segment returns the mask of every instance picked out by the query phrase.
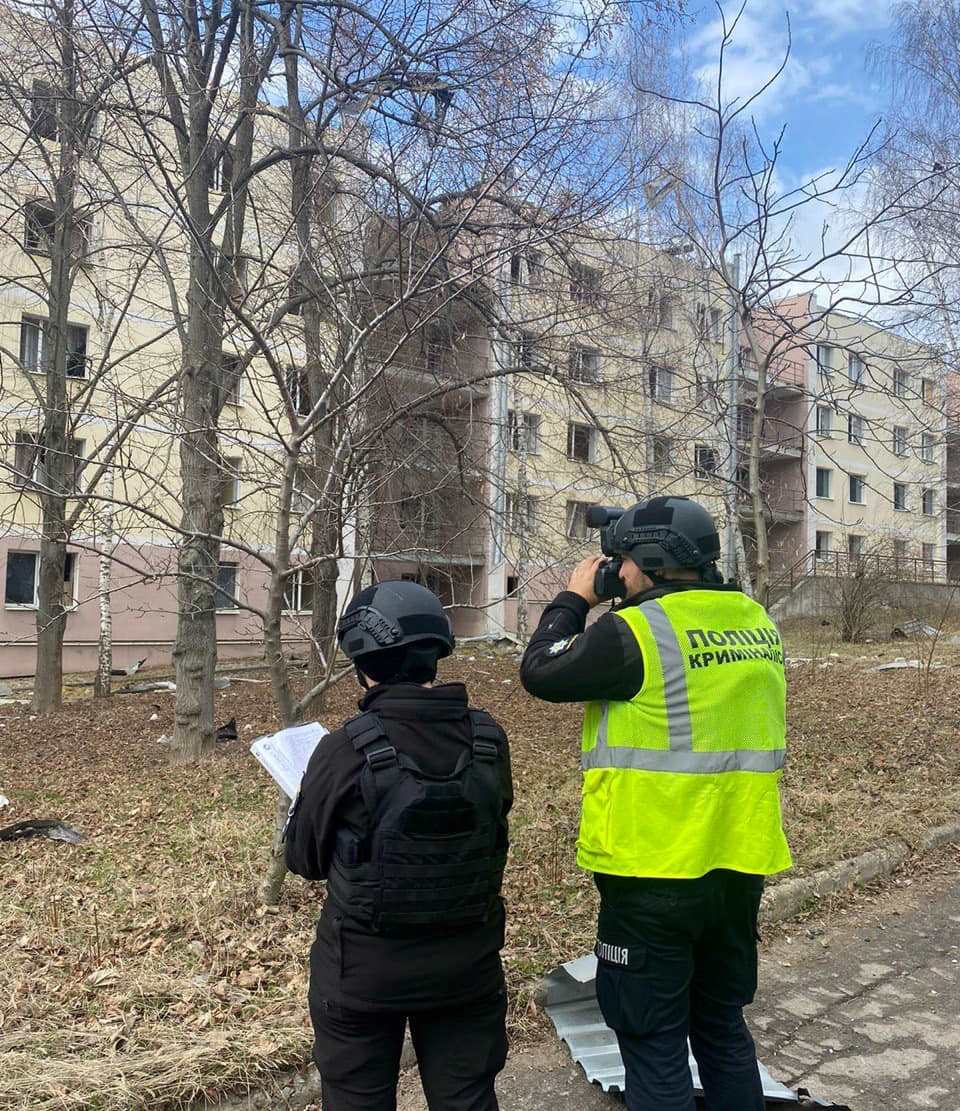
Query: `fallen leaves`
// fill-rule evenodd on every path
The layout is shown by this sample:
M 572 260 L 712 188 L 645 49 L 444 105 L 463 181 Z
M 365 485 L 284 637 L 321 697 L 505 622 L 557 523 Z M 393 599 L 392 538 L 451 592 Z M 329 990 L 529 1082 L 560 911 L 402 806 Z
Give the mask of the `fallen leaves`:
M 12 820 L 48 811 L 91 833 L 82 846 L 56 846 L 40 841 L 6 846 L 0 865 L 0 1108 L 48 1111 L 95 1106 L 108 1111 L 157 1110 L 305 1059 L 311 1046 L 306 1004 L 307 962 L 323 888 L 288 880 L 280 907 L 258 908 L 254 895 L 265 860 L 276 795 L 242 741 L 225 744 L 203 765 L 171 768 L 154 736 L 173 727 L 172 707 L 130 695 L 100 703 L 77 701 L 39 723 L 13 705 L 0 710 L 6 727 L 0 769 Z M 844 659 L 826 671 L 800 666 L 790 672 L 790 761 L 784 782 L 784 812 L 799 865 L 807 869 L 866 848 L 894 833 L 903 835 L 960 813 L 960 736 L 957 729 L 958 696 L 948 672 L 931 674 L 926 698 L 917 699 L 917 674 L 909 672 L 871 674 Z M 505 959 L 511 995 L 511 1029 L 516 1041 L 541 1023 L 530 993 L 542 972 L 592 946 L 596 910 L 594 886 L 574 862 L 580 794 L 579 707 L 534 702 L 515 681 L 516 662 L 471 646 L 474 662 L 459 656 L 444 664 L 444 677 L 468 680 L 474 702 L 500 717 L 511 738 L 516 800 L 511 820 L 512 849 L 505 885 L 508 913 Z M 265 687 L 238 685 L 218 694 L 218 715 L 236 718 L 247 739 L 279 726 Z M 355 692 L 342 682 L 321 718 L 332 725 L 355 712 Z

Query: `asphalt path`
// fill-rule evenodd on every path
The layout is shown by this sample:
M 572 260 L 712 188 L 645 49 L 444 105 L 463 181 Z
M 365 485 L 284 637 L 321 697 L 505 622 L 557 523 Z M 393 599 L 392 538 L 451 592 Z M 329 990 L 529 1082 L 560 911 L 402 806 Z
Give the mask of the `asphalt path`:
M 832 902 L 807 919 L 779 929 L 762 946 L 760 992 L 748 1015 L 761 1058 L 775 1077 L 791 1087 L 804 1086 L 815 1096 L 850 1105 L 853 1111 L 902 1111 L 915 1108 L 960 1111 L 960 854 L 954 848 L 923 862 L 912 876 L 901 875 L 868 893 Z M 502 1111 L 609 1111 L 624 1104 L 590 1086 L 556 1039 L 549 1038 L 513 1054 L 497 1086 Z M 413 1072 L 405 1078 L 399 1111 L 421 1111 L 425 1106 Z

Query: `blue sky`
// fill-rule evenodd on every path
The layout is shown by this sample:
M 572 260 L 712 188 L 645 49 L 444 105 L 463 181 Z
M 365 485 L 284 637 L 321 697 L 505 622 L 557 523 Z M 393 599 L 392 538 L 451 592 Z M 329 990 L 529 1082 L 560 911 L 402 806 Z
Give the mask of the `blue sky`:
M 792 26 L 792 52 L 785 72 L 777 84 L 754 109 L 762 134 L 771 137 L 782 124 L 787 126 L 781 172 L 794 179 L 842 164 L 885 110 L 886 96 L 882 84 L 866 60 L 870 46 L 884 43 L 890 33 L 890 6 L 887 0 L 808 0 L 794 8 L 776 0 L 749 0 L 724 64 L 729 95 L 746 94 L 777 69 L 787 42 L 787 12 Z M 690 69 L 707 78 L 715 65 L 721 33 L 716 5 L 700 0 L 691 0 L 683 32 Z M 740 6 L 724 2 L 729 19 Z

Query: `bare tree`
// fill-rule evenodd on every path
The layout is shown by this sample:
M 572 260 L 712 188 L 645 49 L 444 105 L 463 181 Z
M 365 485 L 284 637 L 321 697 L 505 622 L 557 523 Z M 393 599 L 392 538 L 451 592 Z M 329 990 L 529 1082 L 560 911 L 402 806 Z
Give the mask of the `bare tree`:
M 841 167 L 785 188 L 780 176 L 784 136 L 782 128 L 766 140 L 752 114 L 757 103 L 779 80 L 790 53 L 789 36 L 781 65 L 745 97 L 731 98 L 726 90 L 725 61 L 744 8 L 731 19 L 719 12 L 721 31 L 711 88 L 694 93 L 681 86 L 653 86 L 636 66 L 632 82 L 640 102 L 653 98 L 672 106 L 679 132 L 645 194 L 659 203 L 653 225 L 700 269 L 699 287 L 715 289 L 734 317 L 733 356 L 718 385 L 725 423 L 742 431 L 729 437 L 723 480 L 743 490 L 749 498 L 753 580 L 758 598 L 767 602 L 771 580 L 769 482 L 763 460 L 769 437 L 794 437 L 804 452 L 810 430 L 807 419 L 819 399 L 832 406 L 836 400 L 822 377 L 810 387 L 804 367 L 824 338 L 838 309 L 879 333 L 892 308 L 908 303 L 916 285 L 893 254 L 879 249 L 880 232 L 898 219 L 898 203 L 906 198 L 904 190 L 865 211 L 861 200 L 872 164 L 883 144 L 878 132 L 871 132 Z M 804 244 L 797 235 L 800 217 L 815 214 L 821 206 L 842 214 L 839 228 L 826 226 L 816 243 Z M 796 385 L 805 405 L 786 405 L 774 400 L 784 385 Z M 747 384 L 747 396 L 737 397 L 737 386 Z M 887 379 L 892 378 L 892 362 L 888 356 Z

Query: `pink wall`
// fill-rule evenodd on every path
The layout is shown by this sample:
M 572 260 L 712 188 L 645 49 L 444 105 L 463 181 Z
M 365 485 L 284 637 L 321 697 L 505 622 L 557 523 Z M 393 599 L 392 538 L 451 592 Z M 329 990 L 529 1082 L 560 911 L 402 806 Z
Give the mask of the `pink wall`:
M 111 605 L 113 618 L 114 667 L 124 667 L 145 656 L 149 666 L 170 666 L 176 619 L 175 549 L 159 546 L 121 547 L 117 551 L 112 573 Z M 64 671 L 92 671 L 96 667 L 99 615 L 97 594 L 99 562 L 96 553 L 70 546 L 77 563 L 75 598 L 78 604 L 67 616 L 64 650 Z M 4 605 L 0 613 L 0 676 L 32 676 L 35 663 L 35 610 Z M 240 609 L 216 614 L 220 658 L 258 657 L 263 650 L 260 618 L 246 610 Z M 241 601 L 256 606 L 264 603 L 268 580 L 262 566 L 224 547 L 220 559 L 238 563 L 238 594 Z M 8 537 L 0 540 L 0 582 L 6 584 L 7 551 L 38 551 L 37 539 Z M 290 649 L 299 655 L 307 652 L 306 632 L 295 617 L 285 619 L 285 638 Z M 157 577 L 145 582 L 143 571 L 152 570 Z M 301 619 L 309 626 L 309 614 Z

